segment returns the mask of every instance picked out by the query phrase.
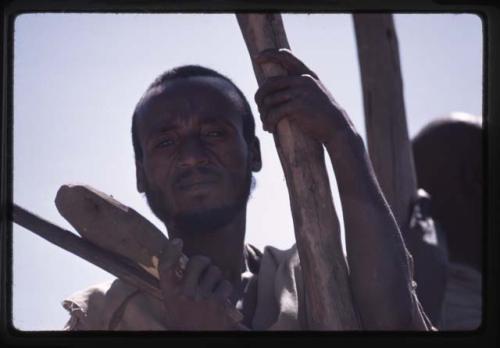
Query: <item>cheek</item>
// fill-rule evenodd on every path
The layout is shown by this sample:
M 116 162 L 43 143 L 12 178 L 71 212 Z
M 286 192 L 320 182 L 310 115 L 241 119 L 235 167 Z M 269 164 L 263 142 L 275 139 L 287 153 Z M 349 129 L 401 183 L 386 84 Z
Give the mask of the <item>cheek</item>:
M 241 141 L 233 141 L 230 145 L 225 147 L 219 152 L 226 168 L 236 175 L 240 176 L 243 174 L 245 174 L 248 168 L 249 160 L 249 155 L 247 146 L 246 142 L 241 143 Z
M 233 160 L 230 173 L 230 185 L 229 189 L 231 193 L 239 197 L 242 193 L 246 191 L 249 184 L 250 173 L 250 163 L 248 154 L 243 151 L 242 152 L 234 153 L 232 158 Z
M 163 190 L 164 188 L 169 187 L 168 182 L 170 177 L 172 177 L 170 173 L 172 167 L 171 163 L 163 158 L 160 157 L 156 158 L 150 158 L 146 159 L 144 163 L 145 167 L 145 175 L 148 182 L 150 186 Z

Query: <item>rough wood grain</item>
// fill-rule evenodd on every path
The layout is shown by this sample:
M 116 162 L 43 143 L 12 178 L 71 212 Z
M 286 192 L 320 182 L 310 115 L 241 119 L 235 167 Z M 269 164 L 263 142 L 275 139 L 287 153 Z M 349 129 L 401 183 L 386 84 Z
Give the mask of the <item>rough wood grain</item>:
M 81 236 L 103 249 L 122 256 L 132 261 L 157 279 L 159 279 L 158 266 L 158 259 L 164 244 L 169 239 L 149 221 L 133 209 L 123 204 L 112 197 L 96 189 L 86 185 L 62 185 L 58 191 L 55 200 L 56 206 L 61 214 L 75 229 Z M 242 320 L 243 316 L 237 309 L 228 305 L 226 313 L 237 323 Z M 187 256 L 181 255 L 178 266 L 180 273 L 185 270 L 188 260 Z
M 157 267 L 158 263 L 158 256 L 161 252 L 162 247 L 167 239 L 165 235 L 150 222 L 139 214 L 135 210 L 120 203 L 112 197 L 89 186 L 83 185 L 64 185 L 59 188 L 55 200 L 56 207 L 60 213 L 75 229 L 82 237 L 105 249 L 126 257 L 136 262 L 152 275 L 159 279 Z
M 403 88 L 399 57 L 398 44 L 392 14 L 369 14 L 357 13 L 353 15 L 362 83 L 366 131 L 369 153 L 378 181 L 404 236 L 409 222 L 411 203 L 415 196 L 417 187 L 412 150 L 408 134 L 404 103 Z
M 346 265 L 341 246 L 339 222 L 334 207 L 323 155 L 323 148 L 321 144 L 308 138 L 292 123 L 284 119 L 278 126 L 274 138 L 287 183 L 296 239 L 305 287 L 306 305 L 306 314 L 309 330 L 357 330 L 359 326 L 352 301 Z M 237 14 L 237 19 L 251 57 L 262 50 L 270 48 L 289 48 L 280 14 Z M 268 77 L 287 74 L 281 66 L 273 64 L 259 65 L 252 61 L 259 86 Z

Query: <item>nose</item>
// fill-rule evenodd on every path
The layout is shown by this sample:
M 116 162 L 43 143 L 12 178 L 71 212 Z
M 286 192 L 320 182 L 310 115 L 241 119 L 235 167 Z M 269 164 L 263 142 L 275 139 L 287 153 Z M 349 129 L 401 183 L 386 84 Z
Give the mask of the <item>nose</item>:
M 201 165 L 205 165 L 208 163 L 208 159 L 206 150 L 200 140 L 194 137 L 189 139 L 185 139 L 180 145 L 179 152 L 179 166 L 183 168 Z

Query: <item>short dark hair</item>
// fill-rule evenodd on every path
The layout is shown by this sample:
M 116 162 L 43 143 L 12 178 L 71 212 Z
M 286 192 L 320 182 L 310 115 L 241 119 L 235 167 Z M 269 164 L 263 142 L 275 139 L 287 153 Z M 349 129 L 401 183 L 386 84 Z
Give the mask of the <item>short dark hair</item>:
M 203 76 L 219 78 L 228 82 L 232 85 L 243 102 L 244 112 L 242 115 L 243 125 L 243 134 L 245 139 L 248 144 L 255 138 L 255 121 L 249 104 L 246 98 L 242 92 L 234 83 L 231 79 L 211 69 L 197 65 L 185 65 L 174 68 L 163 73 L 156 78 L 146 90 L 145 94 L 156 87 L 162 86 L 171 81 L 178 79 L 193 77 L 203 77 Z M 143 153 L 139 141 L 137 131 L 137 119 L 138 107 L 141 101 L 139 101 L 134 111 L 132 119 L 132 137 L 135 159 L 138 160 L 142 160 Z

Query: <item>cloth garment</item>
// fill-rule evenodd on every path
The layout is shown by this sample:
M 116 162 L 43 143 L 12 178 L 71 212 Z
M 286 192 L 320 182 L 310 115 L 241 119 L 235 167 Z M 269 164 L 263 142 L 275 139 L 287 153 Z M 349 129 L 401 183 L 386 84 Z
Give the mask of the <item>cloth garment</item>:
M 481 273 L 470 266 L 450 261 L 448 257 L 446 235 L 438 221 L 434 221 L 431 215 L 432 198 L 423 190 L 419 188 L 413 205 L 409 228 L 405 235 L 405 243 L 413 257 L 415 268 L 415 280 L 419 285 L 416 291 L 426 313 L 437 328 L 442 331 L 453 330 L 474 330 L 480 326 L 482 314 Z
M 64 330 L 125 330 L 129 331 L 168 330 L 163 324 L 163 305 L 161 301 L 118 279 L 110 281 L 98 284 L 73 294 L 63 301 L 63 306 L 70 314 L 70 318 L 65 326 Z M 266 247 L 257 265 L 254 257 L 246 257 L 246 271 L 244 275 L 248 277 L 257 277 L 257 302 L 251 329 L 256 330 L 299 330 L 304 327 L 304 320 L 302 316 L 303 309 L 298 306 L 305 301 L 298 299 L 299 294 L 303 294 L 302 288 L 297 288 L 297 283 L 301 284 L 299 268 L 298 252 L 295 246 L 285 251 L 270 247 Z M 246 254 L 250 250 L 255 253 L 255 248 L 246 246 Z M 254 271 L 258 268 L 258 272 L 252 273 L 252 267 Z
M 473 330 L 478 329 L 481 324 L 482 318 L 482 278 L 481 273 L 469 266 L 457 263 L 450 263 L 448 271 L 448 280 L 442 310 L 442 320 L 439 329 L 443 331 L 466 330 Z
M 120 280 L 115 280 L 99 284 L 73 294 L 63 301 L 63 307 L 70 312 L 70 318 L 64 329 L 69 330 L 125 330 L 130 331 L 169 330 L 164 326 L 162 315 L 169 315 L 164 313 L 161 301 L 148 295 Z M 258 266 L 254 262 L 246 262 L 246 271 L 244 275 L 257 278 L 257 298 L 255 311 L 251 323 L 250 330 L 307 330 L 304 305 L 305 301 L 303 285 L 297 248 L 294 244 L 289 250 L 280 250 L 269 246 L 265 248 L 259 259 Z M 412 320 L 421 322 L 422 315 L 427 329 L 433 329 L 422 308 L 416 295 L 413 284 L 414 311 Z

